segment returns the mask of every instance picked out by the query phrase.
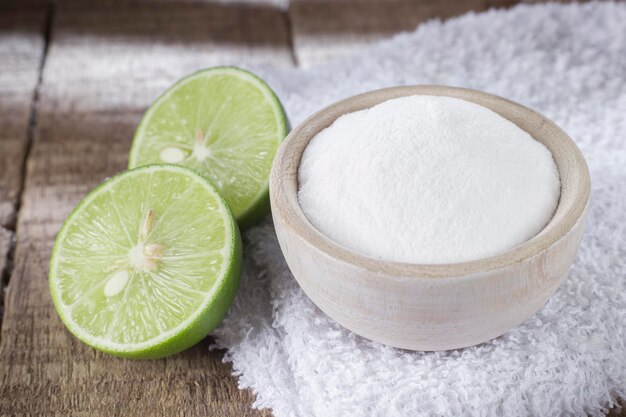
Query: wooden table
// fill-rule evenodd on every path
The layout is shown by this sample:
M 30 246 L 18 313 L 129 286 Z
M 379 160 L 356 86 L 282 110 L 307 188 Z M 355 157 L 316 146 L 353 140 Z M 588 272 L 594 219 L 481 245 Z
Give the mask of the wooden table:
M 218 64 L 257 63 L 281 67 L 308 66 L 352 51 L 395 32 L 409 30 L 430 17 L 449 17 L 471 10 L 480 11 L 492 6 L 505 7 L 515 0 L 420 1 L 398 0 L 293 0 L 287 11 L 260 2 L 232 5 L 209 1 L 158 1 L 4 0 L 0 5 L 0 268 L 4 290 L 0 343 L 0 415 L 95 416 L 127 415 L 270 416 L 270 411 L 251 410 L 252 393 L 238 389 L 229 365 L 222 363 L 222 352 L 209 350 L 210 338 L 189 350 L 169 358 L 155 361 L 132 361 L 113 358 L 84 346 L 67 332 L 52 307 L 47 281 L 47 264 L 55 234 L 73 206 L 93 187 L 106 177 L 125 168 L 132 133 L 143 111 L 156 95 L 176 79 L 196 69 Z

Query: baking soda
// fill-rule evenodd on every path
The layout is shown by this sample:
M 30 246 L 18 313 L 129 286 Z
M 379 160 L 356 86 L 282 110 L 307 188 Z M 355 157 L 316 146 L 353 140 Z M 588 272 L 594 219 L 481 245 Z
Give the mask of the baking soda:
M 298 197 L 305 216 L 324 235 L 350 249 L 380 260 L 427 264 L 463 262 L 500 254 L 532 238 L 549 222 L 558 204 L 560 184 L 557 168 L 548 149 L 514 124 L 488 109 L 473 103 L 453 98 L 430 96 L 412 96 L 387 101 L 368 109 L 344 115 L 314 137 L 305 150 L 300 164 Z

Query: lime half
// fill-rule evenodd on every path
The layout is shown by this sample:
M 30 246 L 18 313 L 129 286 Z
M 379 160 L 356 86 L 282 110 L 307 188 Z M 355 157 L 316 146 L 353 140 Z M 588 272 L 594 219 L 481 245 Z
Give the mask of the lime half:
M 242 262 L 241 243 L 238 229 L 227 206 L 213 186 L 196 173 L 177 165 L 153 165 L 121 173 L 98 186 L 74 209 L 57 236 L 51 259 L 49 277 L 52 298 L 58 313 L 69 330 L 82 341 L 95 348 L 119 356 L 139 358 L 155 358 L 169 355 L 187 348 L 201 340 L 219 323 L 233 300 L 238 285 Z
M 283 109 L 276 95 L 264 81 L 247 71 L 233 67 L 217 67 L 195 73 L 179 81 L 156 100 L 145 114 L 137 129 L 129 157 L 129 168 L 156 163 L 175 163 L 191 168 L 213 183 L 227 202 L 234 216 L 242 227 L 246 227 L 260 220 L 269 210 L 268 179 L 273 159 L 278 147 L 288 132 L 288 123 Z

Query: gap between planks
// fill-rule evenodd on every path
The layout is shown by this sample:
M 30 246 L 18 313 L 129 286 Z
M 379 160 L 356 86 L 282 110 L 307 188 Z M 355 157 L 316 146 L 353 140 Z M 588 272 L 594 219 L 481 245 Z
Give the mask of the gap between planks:
M 36 83 L 31 96 L 28 120 L 26 127 L 23 154 L 19 164 L 18 183 L 14 203 L 12 219 L 4 225 L 0 225 L 0 329 L 2 325 L 6 294 L 5 290 L 8 285 L 14 269 L 14 258 L 16 246 L 17 230 L 17 222 L 26 176 L 26 169 L 37 121 L 37 106 L 39 99 L 44 68 L 49 45 L 54 12 L 54 1 L 48 0 L 45 7 L 45 14 L 40 34 L 43 40 L 43 45 L 38 65 Z M 2 340 L 2 334 L 0 330 L 0 341 Z

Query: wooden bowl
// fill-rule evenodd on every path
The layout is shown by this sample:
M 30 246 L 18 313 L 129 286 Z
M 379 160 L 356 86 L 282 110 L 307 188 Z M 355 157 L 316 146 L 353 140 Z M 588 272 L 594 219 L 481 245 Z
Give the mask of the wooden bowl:
M 537 112 L 505 99 L 479 91 L 441 86 L 408 86 L 384 89 L 354 96 L 327 107 L 308 118 L 291 132 L 277 153 L 270 177 L 270 194 L 273 219 L 280 246 L 291 271 L 303 290 L 320 309 L 343 326 L 364 337 L 391 346 L 414 350 L 444 350 L 460 348 L 484 342 L 501 335 L 529 318 L 541 307 L 560 284 L 574 260 L 584 229 L 590 193 L 590 179 L 585 160 L 574 142 L 555 124 Z M 501 255 L 463 263 L 428 265 L 380 261 L 355 252 L 336 243 L 317 230 L 305 217 L 298 202 L 298 169 L 302 153 L 311 139 L 343 114 L 365 109 L 390 99 L 411 95 L 430 95 L 454 97 L 476 103 L 490 109 L 519 126 L 551 151 L 559 172 L 561 181 L 561 195 L 555 214 L 546 227 L 535 237 Z

